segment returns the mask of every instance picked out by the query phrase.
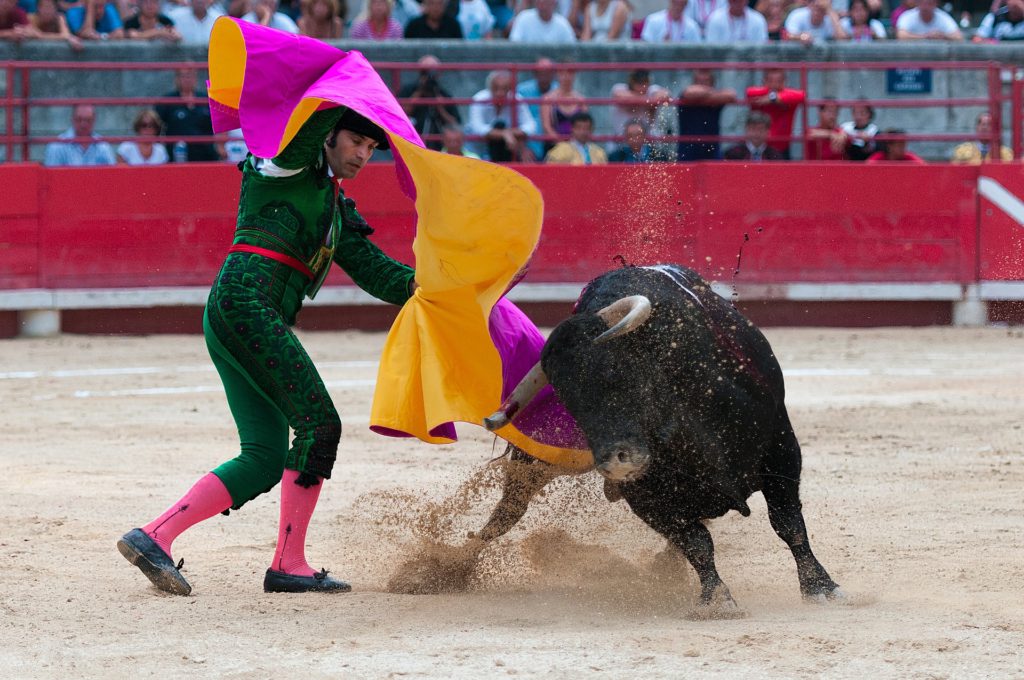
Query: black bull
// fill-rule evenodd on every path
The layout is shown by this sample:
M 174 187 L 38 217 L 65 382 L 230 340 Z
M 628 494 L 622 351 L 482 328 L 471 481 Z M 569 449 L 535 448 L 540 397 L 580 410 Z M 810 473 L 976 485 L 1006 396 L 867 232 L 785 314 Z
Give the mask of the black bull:
M 769 344 L 761 332 L 692 270 L 669 265 L 654 267 L 626 267 L 600 276 L 585 288 L 574 314 L 555 328 L 545 344 L 540 363 L 485 425 L 499 428 L 548 381 L 585 433 L 610 501 L 624 498 L 635 514 L 680 550 L 700 576 L 702 605 L 736 606 L 715 568 L 712 538 L 703 521 L 735 510 L 749 516 L 746 499 L 757 490 L 764 494 L 772 527 L 795 557 L 801 591 L 805 597 L 820 600 L 841 596 L 838 587 L 811 552 L 799 498 L 801 452 L 785 407 L 783 374 Z M 522 517 L 532 496 L 554 477 L 565 473 L 514 448 L 502 500 L 477 538 L 484 543 L 506 532 Z

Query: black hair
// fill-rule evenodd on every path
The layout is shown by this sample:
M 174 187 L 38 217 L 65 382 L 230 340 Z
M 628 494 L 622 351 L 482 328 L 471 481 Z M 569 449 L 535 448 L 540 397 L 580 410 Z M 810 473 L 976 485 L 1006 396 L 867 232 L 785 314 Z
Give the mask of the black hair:
M 571 125 L 575 125 L 578 122 L 588 122 L 592 127 L 594 123 L 593 117 L 587 112 L 583 111 L 579 111 L 570 116 L 570 121 Z

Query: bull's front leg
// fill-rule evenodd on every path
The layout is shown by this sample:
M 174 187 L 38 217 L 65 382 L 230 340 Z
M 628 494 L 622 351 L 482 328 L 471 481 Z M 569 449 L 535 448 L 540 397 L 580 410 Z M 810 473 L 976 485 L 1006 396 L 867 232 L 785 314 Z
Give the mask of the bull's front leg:
M 471 532 L 469 538 L 479 542 L 481 548 L 488 543 L 503 535 L 519 522 L 526 512 L 532 499 L 552 480 L 568 472 L 531 456 L 521 449 L 509 443 L 506 453 L 508 458 L 504 461 L 504 478 L 502 496 L 483 528 L 477 532 Z

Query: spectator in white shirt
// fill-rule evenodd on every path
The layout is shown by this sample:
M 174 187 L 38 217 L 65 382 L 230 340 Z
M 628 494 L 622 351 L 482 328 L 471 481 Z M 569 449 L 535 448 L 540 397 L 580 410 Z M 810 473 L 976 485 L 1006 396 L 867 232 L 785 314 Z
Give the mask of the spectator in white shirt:
M 510 41 L 532 43 L 576 43 L 576 36 L 574 30 L 565 17 L 555 12 L 556 0 L 535 0 L 535 8 L 524 10 L 514 18 L 509 38 Z
M 459 0 L 457 20 L 461 27 L 464 39 L 469 40 L 477 40 L 490 38 L 495 24 L 495 18 L 489 6 L 485 0 Z
M 298 26 L 288 15 L 278 11 L 278 0 L 255 0 L 252 10 L 243 16 L 243 20 L 267 26 L 294 34 L 300 34 Z
M 831 7 L 831 0 L 813 0 L 806 6 L 797 8 L 791 11 L 785 22 L 785 27 L 788 40 L 798 42 L 807 45 L 835 40 L 845 40 L 848 36 L 840 24 L 839 14 Z
M 658 11 L 651 14 L 645 19 L 641 35 L 643 41 L 653 43 L 661 43 L 700 42 L 702 38 L 700 28 L 692 19 L 684 14 L 688 3 L 687 0 L 669 0 L 667 9 Z
M 745 0 L 727 0 L 727 6 L 714 11 L 709 17 L 705 30 L 705 41 L 709 43 L 718 43 L 731 44 L 747 42 L 759 43 L 768 42 L 767 23 L 763 15 L 749 8 Z
M 684 11 L 685 15 L 694 21 L 701 30 L 702 36 L 706 38 L 706 25 L 711 14 L 716 10 L 727 6 L 727 0 L 692 0 L 688 2 Z
M 484 137 L 483 143 L 476 144 L 478 154 L 496 162 L 516 160 L 522 160 L 527 138 L 537 132 L 537 125 L 527 106 L 521 103 L 514 103 L 511 94 L 511 72 L 504 70 L 490 72 L 486 81 L 486 88 L 473 96 L 474 103 L 469 107 L 468 120 L 465 130 L 467 134 Z M 513 120 L 513 105 L 516 113 Z
M 896 25 L 896 33 L 897 39 L 906 40 L 936 40 L 963 41 L 963 36 L 955 20 L 946 12 L 937 8 L 937 0 L 919 0 L 917 7 L 903 12 L 898 19 Z

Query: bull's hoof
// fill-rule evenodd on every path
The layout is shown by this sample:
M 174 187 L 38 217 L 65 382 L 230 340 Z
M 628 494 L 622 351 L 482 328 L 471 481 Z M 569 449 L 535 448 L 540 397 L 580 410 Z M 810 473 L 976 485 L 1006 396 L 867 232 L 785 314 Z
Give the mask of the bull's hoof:
M 805 594 L 803 597 L 804 601 L 816 605 L 839 604 L 847 604 L 852 600 L 840 587 L 836 586 L 830 589 L 811 594 Z
M 725 620 L 745 618 L 749 615 L 746 610 L 741 609 L 732 597 L 727 587 L 723 584 L 719 584 L 709 593 L 702 594 L 699 603 L 687 613 L 686 618 L 693 620 Z

